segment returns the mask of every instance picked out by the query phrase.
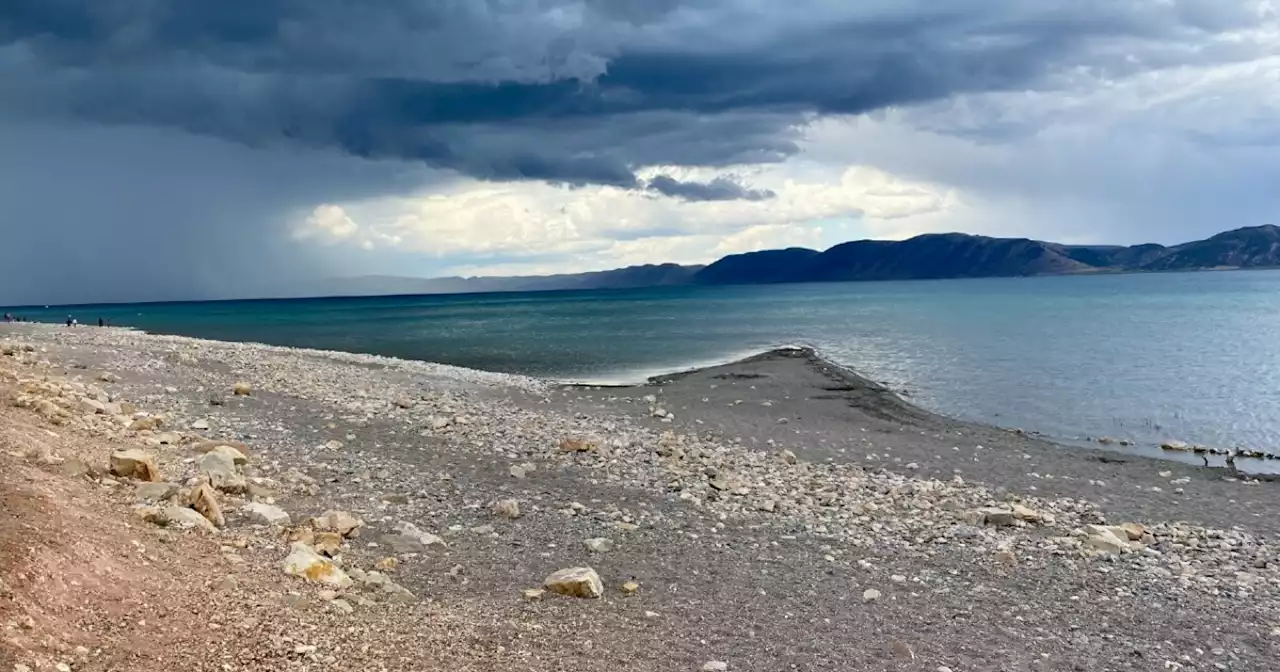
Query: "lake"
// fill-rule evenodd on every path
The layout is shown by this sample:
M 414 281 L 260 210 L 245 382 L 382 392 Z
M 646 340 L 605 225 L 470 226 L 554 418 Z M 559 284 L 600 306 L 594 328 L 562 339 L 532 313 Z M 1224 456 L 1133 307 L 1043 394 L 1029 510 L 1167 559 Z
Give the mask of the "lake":
M 727 361 L 780 345 L 808 344 L 832 359 L 906 393 L 919 405 L 953 416 L 1038 431 L 1063 439 L 1105 435 L 1148 443 L 1171 439 L 1216 446 L 1280 450 L 1280 271 L 1253 271 L 754 286 L 682 287 L 537 293 L 141 304 L 17 310 L 28 318 L 60 321 L 70 312 L 86 325 L 103 316 L 116 325 L 191 336 L 372 353 L 573 381 L 626 382 L 683 368 Z

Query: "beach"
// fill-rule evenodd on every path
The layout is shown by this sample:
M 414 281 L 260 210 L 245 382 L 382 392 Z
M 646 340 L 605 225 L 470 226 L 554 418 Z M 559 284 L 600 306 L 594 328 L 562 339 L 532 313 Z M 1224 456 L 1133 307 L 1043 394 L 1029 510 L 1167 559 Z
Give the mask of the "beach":
M 145 670 L 718 670 L 1270 670 L 1280 661 L 1280 496 L 1275 485 L 1218 469 L 1055 443 L 1007 429 L 953 420 L 919 409 L 892 391 L 801 349 L 779 350 L 634 386 L 582 386 L 392 358 L 157 335 L 112 328 L 0 325 L 0 550 L 1 669 Z M 559 570 L 590 567 L 598 578 L 568 589 L 547 578 Z M 285 572 L 300 543 L 322 571 Z M 132 449 L 154 462 L 140 471 L 118 455 Z M 594 593 L 593 599 L 558 594 L 555 589 Z

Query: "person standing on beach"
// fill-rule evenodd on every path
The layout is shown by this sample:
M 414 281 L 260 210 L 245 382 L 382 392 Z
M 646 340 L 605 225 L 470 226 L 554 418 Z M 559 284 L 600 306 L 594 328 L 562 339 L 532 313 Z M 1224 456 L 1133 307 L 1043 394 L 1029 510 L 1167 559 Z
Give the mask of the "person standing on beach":
M 73 326 L 73 319 L 71 315 L 68 315 L 66 319 L 66 326 L 69 327 Z
M 100 327 L 104 327 L 105 325 L 104 319 L 100 316 L 98 319 L 98 326 Z

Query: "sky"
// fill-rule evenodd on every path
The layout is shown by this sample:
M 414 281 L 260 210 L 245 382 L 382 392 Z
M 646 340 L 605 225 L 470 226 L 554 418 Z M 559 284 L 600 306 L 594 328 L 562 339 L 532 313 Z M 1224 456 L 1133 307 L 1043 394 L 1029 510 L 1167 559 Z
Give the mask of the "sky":
M 278 295 L 318 279 L 372 274 L 418 276 L 562 273 L 662 262 L 703 263 L 737 252 L 949 231 L 1083 243 L 1185 242 L 1228 229 L 1280 221 L 1280 0 L 381 0 L 256 0 L 252 3 L 161 0 L 7 0 L 0 4 L 0 304 L 217 298 Z

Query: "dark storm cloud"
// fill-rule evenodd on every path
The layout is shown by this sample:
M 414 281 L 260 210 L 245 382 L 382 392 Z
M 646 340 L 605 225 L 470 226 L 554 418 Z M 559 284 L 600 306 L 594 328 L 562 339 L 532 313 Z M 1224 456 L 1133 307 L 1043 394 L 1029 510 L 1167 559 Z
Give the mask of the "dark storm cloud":
M 646 182 L 646 188 L 664 195 L 688 201 L 716 201 L 739 200 L 759 201 L 773 198 L 776 194 L 770 190 L 750 189 L 730 179 L 721 177 L 706 183 L 687 181 L 681 181 L 666 175 L 659 175 Z
M 731 0 L 458 2 L 306 0 L 206 3 L 157 0 L 10 0 L 0 4 L 0 112 L 27 117 L 64 117 L 98 123 L 168 127 L 260 147 L 286 143 L 339 150 L 358 157 L 414 160 L 494 181 L 528 179 L 575 185 L 595 183 L 641 188 L 634 171 L 644 165 L 722 165 L 730 161 L 774 162 L 794 153 L 793 130 L 814 114 L 851 114 L 935 100 L 966 93 L 1040 87 L 1065 68 L 1131 69 L 1142 66 L 1143 45 L 1151 45 L 1153 68 L 1202 57 L 1167 46 L 1198 47 L 1208 34 L 1248 24 L 1240 3 L 1178 2 L 1169 5 L 1144 2 L 969 0 L 948 3 L 826 2 L 779 3 L 764 9 Z M 683 198 L 759 198 L 765 194 L 729 183 L 686 187 L 665 184 L 651 189 Z M 573 139 L 582 130 L 591 136 L 590 144 Z

